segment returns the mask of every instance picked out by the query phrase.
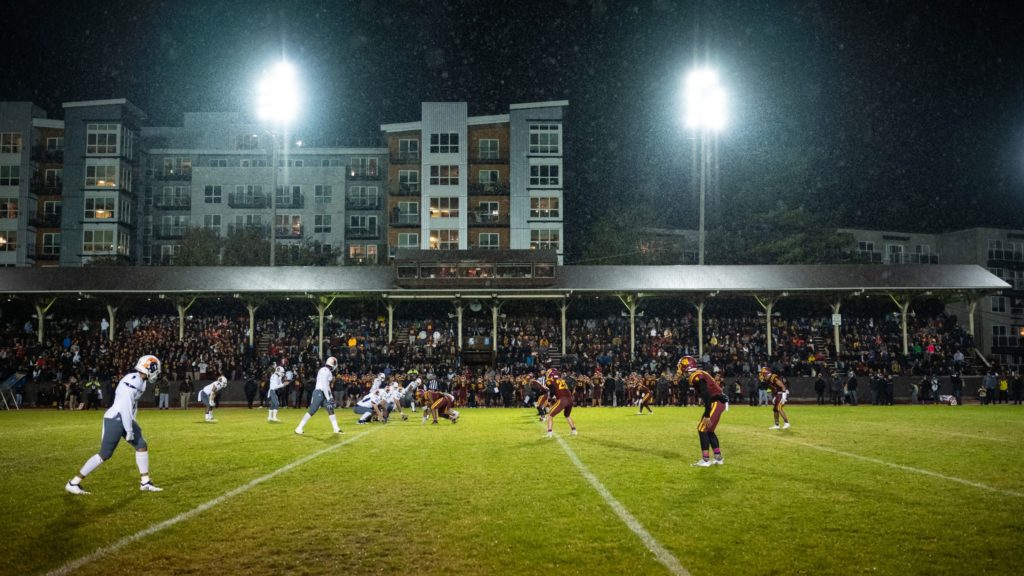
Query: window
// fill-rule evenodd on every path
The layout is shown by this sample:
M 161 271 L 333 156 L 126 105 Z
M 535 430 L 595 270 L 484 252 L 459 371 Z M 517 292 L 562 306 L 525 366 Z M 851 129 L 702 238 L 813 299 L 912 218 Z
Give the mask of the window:
M 20 153 L 22 146 L 22 137 L 20 132 L 4 132 L 0 134 L 0 153 Z
M 314 198 L 315 204 L 330 204 L 332 201 L 333 189 L 333 185 L 315 185 L 314 190 Z
M 61 213 L 62 205 L 62 201 L 43 201 L 43 212 L 44 216 L 49 217 L 58 217 Z
M 297 185 L 293 185 L 285 187 L 279 186 L 276 189 L 275 202 L 277 207 L 296 208 L 302 208 L 303 202 L 301 191 L 301 186 Z
M 268 163 L 266 159 L 240 159 L 240 167 L 267 167 Z
M 475 219 L 476 222 L 486 224 L 494 224 L 498 223 L 500 214 L 499 211 L 499 203 L 495 201 L 484 201 L 478 203 L 478 208 Z
M 117 166 L 113 164 L 105 164 L 103 165 L 86 165 L 86 178 L 85 183 L 86 187 L 117 188 Z
M 394 216 L 394 224 L 419 224 L 419 203 L 415 202 L 398 202 Z
M 115 199 L 112 197 L 98 197 L 92 198 L 86 197 L 85 202 L 84 217 L 87 219 L 98 219 L 105 220 L 114 218 Z
M 430 153 L 459 153 L 459 133 L 437 133 L 430 135 Z
M 213 229 L 219 233 L 221 226 L 221 215 L 217 214 L 211 215 L 204 215 L 203 220 L 203 227 Z
M 378 167 L 377 158 L 365 157 L 355 157 L 350 159 L 349 169 L 350 176 L 371 177 L 376 177 L 378 173 Z
M 480 233 L 478 239 L 478 247 L 482 249 L 499 249 L 499 233 Z
M 46 147 L 47 151 L 60 151 L 64 150 L 64 137 L 48 137 L 46 140 Z
M 61 234 L 59 233 L 44 233 L 42 236 L 42 249 L 41 254 L 48 256 L 58 256 L 60 252 Z
M 377 224 L 378 219 L 377 216 L 351 215 L 349 218 L 349 224 L 347 232 L 354 236 L 373 237 L 377 236 L 378 232 Z
M 899 244 L 888 244 L 886 247 L 886 263 L 891 264 L 901 264 L 905 263 L 904 252 L 904 246 Z
M 14 219 L 18 217 L 18 211 L 19 205 L 18 198 L 0 198 L 0 218 L 5 219 Z
M 559 155 L 561 148 L 561 124 L 531 124 L 529 136 L 529 153 L 541 155 Z
M 530 249 L 546 249 L 559 250 L 559 241 L 560 235 L 558 230 L 544 229 L 535 229 L 531 231 Z
M 404 162 L 415 162 L 419 160 L 419 140 L 413 139 L 399 139 L 399 161 Z
M 0 230 L 0 251 L 17 251 L 17 230 Z
M 90 253 L 109 253 L 114 251 L 114 230 L 85 230 L 83 233 L 83 252 Z
M 534 197 L 530 199 L 530 218 L 560 218 L 560 203 L 558 197 Z
M 179 176 L 186 177 L 191 175 L 192 163 L 191 159 L 187 158 L 164 158 L 162 174 L 166 177 L 170 177 Z
M 321 160 L 321 167 L 341 167 L 345 166 L 343 160 L 336 158 L 332 158 L 328 159 L 326 158 Z
M 222 204 L 222 186 L 218 185 L 206 185 L 204 191 L 204 203 L 209 204 Z
M 377 209 L 380 205 L 379 189 L 375 186 L 351 186 L 348 191 L 347 201 L 349 208 L 360 209 Z
M 223 158 L 215 158 L 209 160 L 209 167 L 228 167 L 228 160 Z
M 486 188 L 498 184 L 500 178 L 500 174 L 498 170 L 480 170 L 479 175 L 479 183 Z
M 398 248 L 418 248 L 419 244 L 419 233 L 399 233 L 397 236 L 397 244 Z
M 332 215 L 314 215 L 314 233 L 330 233 L 332 225 Z
M 59 187 L 62 182 L 63 169 L 46 169 L 44 172 L 44 183 L 46 187 Z
M 991 299 L 991 311 L 997 313 L 1006 313 L 1006 298 L 1001 296 L 992 296 Z
M 349 246 L 349 259 L 361 264 L 375 264 L 377 261 L 377 244 L 371 244 L 363 245 L 355 244 Z
M 455 165 L 444 165 L 442 166 L 430 166 L 430 185 L 459 185 L 459 166 Z
M 20 165 L 0 165 L 0 186 L 18 186 L 20 183 Z
M 161 256 L 161 263 L 166 265 L 172 263 L 175 257 L 180 256 L 181 244 L 165 244 L 160 246 Z
M 430 232 L 430 249 L 441 250 L 455 250 L 459 248 L 459 230 L 434 230 Z
M 117 155 L 117 142 L 120 129 L 119 124 L 111 123 L 91 123 L 87 125 L 87 146 L 86 151 L 87 155 Z
M 440 197 L 430 199 L 430 218 L 455 218 L 459 216 L 459 197 Z
M 300 159 L 291 160 L 291 159 L 286 162 L 283 158 L 278 161 L 278 167 L 283 167 L 287 164 L 288 167 L 303 167 L 304 161 Z
M 418 192 L 420 183 L 418 170 L 399 170 L 398 174 L 399 178 L 399 192 Z
M 496 139 L 481 139 L 479 142 L 480 146 L 479 151 L 479 158 L 482 160 L 497 160 L 499 157 L 499 141 Z
M 536 187 L 560 187 L 560 165 L 556 164 L 530 164 L 530 171 L 529 186 Z

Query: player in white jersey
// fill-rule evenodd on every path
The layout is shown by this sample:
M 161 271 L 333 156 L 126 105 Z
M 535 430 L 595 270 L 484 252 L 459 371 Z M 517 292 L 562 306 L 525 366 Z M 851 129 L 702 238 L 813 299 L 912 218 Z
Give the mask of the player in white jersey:
M 335 435 L 342 433 L 339 427 L 335 413 L 335 405 L 333 395 L 333 386 L 334 374 L 337 369 L 337 359 L 333 356 L 328 358 L 318 372 L 315 386 L 308 410 L 295 430 L 295 434 L 303 434 L 305 425 L 322 405 L 327 411 Z
M 416 390 L 422 386 L 422 380 L 418 377 L 417 377 L 407 384 L 404 389 L 404 395 L 410 403 L 412 412 L 416 413 Z
M 283 378 L 285 371 L 284 367 L 278 365 L 271 375 L 269 380 L 268 395 L 269 410 L 268 411 L 268 422 L 280 422 L 277 415 L 280 405 L 280 401 L 278 395 L 278 391 L 285 386 Z
M 408 416 L 403 412 L 401 404 L 404 393 L 398 382 L 392 382 L 384 393 L 385 411 L 385 416 L 384 421 L 387 422 L 391 412 L 397 410 L 400 416 L 403 421 L 408 420 Z
M 65 491 L 77 495 L 90 494 L 80 485 L 83 479 L 111 456 L 122 438 L 136 449 L 136 463 L 141 475 L 140 491 L 158 492 L 163 490 L 151 483 L 149 473 L 148 445 L 135 418 L 139 400 L 145 392 L 147 381 L 158 377 L 161 367 L 160 362 L 155 356 L 147 355 L 140 357 L 135 367 L 135 371 L 124 376 L 116 386 L 114 402 L 104 415 L 100 452 L 88 459 L 77 475 L 66 484 Z
M 359 400 L 353 408 L 354 413 L 361 415 L 358 424 L 365 424 L 369 422 L 372 417 L 376 416 L 379 420 L 384 421 L 384 417 L 382 413 L 383 394 L 380 388 L 372 391 Z
M 213 422 L 217 421 L 213 417 L 213 409 L 215 405 L 215 398 L 228 384 L 227 380 L 225 376 L 220 376 L 210 384 L 201 389 L 198 395 L 198 400 L 206 406 L 205 420 L 208 422 Z

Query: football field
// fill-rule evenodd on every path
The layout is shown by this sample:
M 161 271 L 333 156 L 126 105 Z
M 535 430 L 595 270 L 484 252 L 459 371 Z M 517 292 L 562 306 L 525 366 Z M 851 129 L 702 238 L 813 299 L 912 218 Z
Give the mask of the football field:
M 343 435 L 333 435 L 325 413 L 316 414 L 301 437 L 292 432 L 303 411 L 281 410 L 282 424 L 268 424 L 265 410 L 217 409 L 215 423 L 203 423 L 202 410 L 140 411 L 138 419 L 150 448 L 151 476 L 163 493 L 141 493 L 132 447 L 121 442 L 113 457 L 83 481 L 87 496 L 65 494 L 63 486 L 99 447 L 102 413 L 29 410 L 0 413 L 0 574 L 289 574 L 589 574 L 789 575 L 794 574 L 1021 574 L 1024 560 L 1024 406 L 825 407 L 790 405 L 791 430 L 773 431 L 771 408 L 731 407 L 718 426 L 725 466 L 692 468 L 700 453 L 695 429 L 701 408 L 654 408 L 654 415 L 637 416 L 634 408 L 575 408 L 579 436 L 572 436 L 560 415 L 549 440 L 533 409 L 465 409 L 458 423 L 421 424 L 418 413 L 405 421 L 357 426 L 351 410 L 338 411 Z

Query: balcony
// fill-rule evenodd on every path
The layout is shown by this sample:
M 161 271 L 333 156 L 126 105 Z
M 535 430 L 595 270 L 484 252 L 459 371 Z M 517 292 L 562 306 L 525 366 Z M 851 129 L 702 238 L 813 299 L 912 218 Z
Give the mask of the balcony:
M 419 164 L 421 157 L 419 152 L 400 152 L 396 154 L 391 154 L 389 160 L 392 165 L 398 165 Z
M 468 218 L 468 225 L 472 227 L 495 226 L 509 226 L 509 218 L 508 214 L 496 214 L 491 211 L 471 211 L 467 214 Z
M 156 208 L 164 210 L 190 210 L 191 206 L 191 198 L 186 196 L 166 197 L 158 196 L 154 198 L 153 205 Z
M 163 170 L 154 172 L 153 179 L 159 181 L 191 181 L 192 177 L 192 172 L 190 168 L 189 170 Z
M 183 237 L 188 226 L 182 225 L 161 224 L 154 226 L 154 237 L 160 239 L 179 239 Z
M 37 228 L 59 228 L 61 225 L 61 217 L 60 213 L 46 213 L 40 214 L 33 212 L 29 213 L 28 225 Z
M 276 208 L 283 209 L 302 209 L 304 206 L 304 195 L 300 193 L 293 193 L 286 195 L 279 195 L 275 197 Z
M 379 199 L 374 199 L 370 200 L 364 199 L 351 199 L 346 201 L 345 206 L 346 210 L 381 210 L 381 203 Z
M 269 207 L 268 197 L 261 193 L 229 193 L 228 198 L 228 206 L 232 208 L 261 209 Z
M 500 183 L 470 183 L 467 187 L 468 194 L 476 196 L 485 195 L 501 196 L 510 194 L 508 185 Z
M 249 231 L 256 231 L 260 237 L 266 237 L 268 234 L 268 226 L 263 224 L 240 224 L 230 223 L 227 227 L 227 233 L 232 234 Z
M 37 246 L 34 255 L 35 260 L 40 261 L 54 261 L 59 260 L 60 253 L 59 246 Z
M 304 235 L 304 230 L 302 225 L 294 225 L 292 226 L 281 226 L 275 227 L 275 239 L 302 239 Z
M 375 226 L 371 227 L 346 227 L 345 232 L 345 239 L 378 239 L 380 236 L 380 228 Z
M 37 145 L 32 148 L 30 156 L 31 161 L 45 163 L 63 163 L 64 150 L 60 149 L 48 149 L 42 145 Z
M 509 156 L 506 154 L 482 154 L 476 153 L 470 155 L 469 162 L 472 164 L 509 164 Z
M 30 184 L 30 192 L 38 196 L 47 195 L 60 195 L 62 192 L 62 180 L 58 179 L 54 181 L 48 182 L 45 181 L 41 178 L 33 178 Z
M 365 170 L 349 169 L 346 173 L 347 180 L 352 181 L 378 181 L 382 179 L 382 172 L 379 170 Z
M 392 213 L 389 219 L 389 225 L 393 227 L 418 227 L 420 224 L 420 213 L 396 212 L 398 213 Z
M 401 183 L 397 186 L 390 187 L 389 194 L 392 196 L 420 196 L 420 183 Z
M 939 264 L 939 256 L 936 254 L 925 254 L 911 253 L 909 256 L 909 263 L 914 264 Z

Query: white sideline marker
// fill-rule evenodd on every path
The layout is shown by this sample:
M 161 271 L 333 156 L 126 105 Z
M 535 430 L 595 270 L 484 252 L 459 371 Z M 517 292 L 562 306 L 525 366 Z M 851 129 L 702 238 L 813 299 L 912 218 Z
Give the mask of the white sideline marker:
M 895 463 L 834 449 L 772 435 L 758 433 L 757 436 L 763 436 L 821 451 L 864 461 L 918 474 L 929 476 L 1000 494 L 1017 497 L 1024 497 L 1024 493 L 1012 490 L 998 488 L 984 484 L 946 475 L 928 470 Z
M 328 447 L 295 461 L 219 496 L 177 516 L 156 524 L 107 546 L 98 549 L 92 553 L 65 564 L 47 573 L 48 576 L 61 576 L 69 574 L 90 563 L 100 558 L 116 551 L 132 543 L 189 519 L 229 499 L 242 494 L 256 486 L 306 463 L 324 454 L 351 443 L 372 432 L 374 430 L 367 430 L 344 441 Z
M 621 520 L 635 533 L 658 560 L 662 564 L 673 574 L 677 576 L 690 576 L 690 574 L 669 551 L 662 546 L 644 527 L 607 489 L 586 467 L 563 438 L 555 436 L 557 441 L 583 476 L 607 503 Z

